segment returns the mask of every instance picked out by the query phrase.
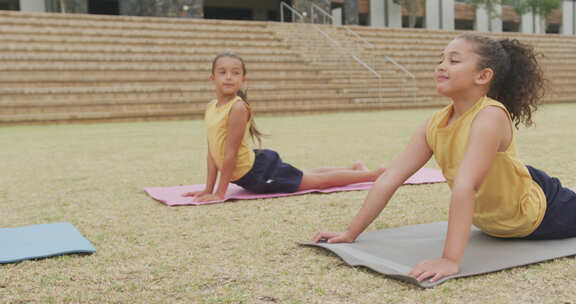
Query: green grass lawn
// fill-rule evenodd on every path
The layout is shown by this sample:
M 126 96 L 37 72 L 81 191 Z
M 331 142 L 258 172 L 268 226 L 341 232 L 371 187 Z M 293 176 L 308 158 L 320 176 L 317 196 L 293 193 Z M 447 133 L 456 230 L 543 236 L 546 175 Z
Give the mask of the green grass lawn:
M 317 194 L 271 199 L 243 201 L 203 206 L 167 207 L 146 196 L 142 189 L 146 186 L 169 186 L 204 182 L 206 143 L 203 121 L 163 121 L 150 122 L 78 125 L 21 126 L 0 128 L 0 227 L 12 227 L 55 222 L 71 222 L 98 249 L 94 255 L 70 255 L 0 266 L 0 302 L 5 303 L 446 303 L 576 303 L 576 258 L 570 257 L 475 277 L 453 280 L 427 291 L 383 276 L 366 269 L 349 267 L 333 254 L 323 250 L 299 246 L 295 242 L 308 240 L 317 229 L 344 230 L 362 203 L 367 192 L 347 192 L 321 195 Z M 278 150 L 285 161 L 301 168 L 347 165 L 361 159 L 371 168 L 388 163 L 402 150 L 412 133 L 434 110 L 423 109 L 357 113 L 347 113 L 294 116 L 265 116 L 257 118 L 258 126 L 271 136 L 264 139 L 264 147 Z M 536 115 L 536 126 L 517 132 L 518 149 L 525 162 L 559 177 L 567 186 L 576 187 L 576 138 L 574 128 L 576 104 L 545 105 Z M 402 186 L 389 205 L 368 229 L 378 229 L 446 220 L 449 195 L 447 184 Z M 426 166 L 437 167 L 433 160 Z

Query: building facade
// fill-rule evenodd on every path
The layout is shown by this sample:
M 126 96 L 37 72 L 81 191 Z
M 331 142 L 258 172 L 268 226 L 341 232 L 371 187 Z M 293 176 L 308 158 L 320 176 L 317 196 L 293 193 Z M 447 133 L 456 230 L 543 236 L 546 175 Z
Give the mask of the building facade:
M 497 32 L 504 31 L 530 33 L 561 33 L 571 35 L 576 35 L 576 0 L 562 0 L 560 8 L 552 12 L 545 20 L 540 16 L 529 13 L 519 16 L 512 7 L 504 5 L 496 6 L 497 16 L 491 16 L 486 9 L 462 2 L 463 0 L 275 0 L 245 0 L 239 1 L 217 0 L 0 0 L 0 9 L 40 12 L 52 12 L 142 16 L 246 20 L 277 21 L 284 15 L 285 21 L 295 21 L 287 5 L 309 16 L 312 9 L 315 10 L 316 22 L 322 22 L 320 15 L 330 15 L 336 24 L 361 25 L 380 27 L 418 27 L 431 29 L 492 31 Z

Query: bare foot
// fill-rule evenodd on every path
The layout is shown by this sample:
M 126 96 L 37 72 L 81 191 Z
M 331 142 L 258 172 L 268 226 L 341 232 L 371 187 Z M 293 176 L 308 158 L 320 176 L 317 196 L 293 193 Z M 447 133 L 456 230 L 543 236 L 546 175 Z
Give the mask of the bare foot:
M 351 167 L 352 170 L 361 171 L 368 171 L 368 169 L 363 162 L 359 161 L 356 161 Z

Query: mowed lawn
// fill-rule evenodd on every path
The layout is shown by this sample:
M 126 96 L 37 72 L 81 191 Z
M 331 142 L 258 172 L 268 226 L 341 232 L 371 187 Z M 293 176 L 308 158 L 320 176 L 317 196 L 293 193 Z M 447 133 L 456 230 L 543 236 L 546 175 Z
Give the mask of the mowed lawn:
M 0 127 L 0 228 L 70 221 L 98 250 L 93 255 L 69 255 L 0 266 L 0 302 L 5 303 L 576 303 L 576 258 L 570 257 L 469 278 L 453 280 L 432 289 L 423 289 L 383 276 L 364 268 L 348 267 L 336 256 L 324 250 L 299 246 L 296 242 L 308 240 L 318 229 L 342 231 L 359 209 L 367 192 L 351 192 L 232 202 L 203 206 L 167 207 L 146 196 L 142 187 L 204 183 L 206 148 L 203 120 L 121 123 L 52 125 Z M 435 109 L 409 110 L 257 117 L 258 126 L 269 136 L 264 139 L 264 147 L 279 151 L 284 160 L 300 168 L 344 166 L 361 159 L 371 168 L 388 163 L 401 151 L 413 132 Z M 566 185 L 576 188 L 576 104 L 545 105 L 535 116 L 536 126 L 520 129 L 516 134 L 520 155 L 525 162 L 559 177 Z M 446 220 L 450 193 L 446 184 L 402 186 L 385 210 L 368 229 L 372 230 Z M 432 159 L 427 167 L 438 167 Z

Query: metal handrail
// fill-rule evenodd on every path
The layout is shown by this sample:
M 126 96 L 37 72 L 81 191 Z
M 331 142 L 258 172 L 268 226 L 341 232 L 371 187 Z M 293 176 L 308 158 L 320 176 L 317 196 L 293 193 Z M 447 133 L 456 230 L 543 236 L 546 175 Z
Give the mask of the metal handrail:
M 284 8 L 285 8 L 289 9 L 292 13 L 294 16 L 294 14 L 300 17 L 300 21 L 304 21 L 304 16 L 297 10 L 291 6 L 284 2 L 280 2 L 280 13 L 281 17 L 280 17 L 282 24 L 284 21 Z
M 310 16 L 311 23 L 313 23 L 314 17 L 314 9 L 315 9 L 321 12 L 323 15 L 331 20 L 331 24 L 334 24 L 334 17 L 324 10 L 324 9 L 313 3 L 310 3 Z
M 413 74 L 398 63 L 392 58 L 386 55 L 383 56 L 388 60 L 388 61 L 392 63 L 404 72 L 410 77 L 411 77 L 412 81 L 413 88 L 412 93 L 413 101 L 416 102 L 416 78 L 414 74 Z
M 357 40 L 362 41 L 366 47 L 371 50 L 370 58 L 373 66 L 376 67 L 375 60 L 377 57 L 375 53 L 376 51 L 376 47 L 366 39 L 362 37 L 357 33 L 348 27 L 349 26 L 344 25 L 343 27 L 346 31 L 354 36 Z M 409 76 L 412 80 L 413 88 L 413 101 L 417 100 L 415 94 L 416 84 L 416 78 L 414 74 L 413 74 L 391 57 L 384 55 L 383 57 L 389 62 L 396 66 L 399 69 Z M 334 26 L 334 18 L 327 12 L 324 9 L 313 3 L 309 3 L 311 4 L 310 8 L 311 18 L 312 23 L 314 19 L 314 11 L 315 9 L 326 17 L 330 19 Z M 378 92 L 381 98 L 382 92 Z M 368 66 L 363 62 L 361 63 L 366 66 Z M 382 84 L 379 84 L 380 88 L 381 88 Z M 370 68 L 371 71 L 375 69 Z
M 358 63 L 362 65 L 371 72 L 378 78 L 378 92 L 380 100 L 382 98 L 383 90 L 382 77 L 378 72 L 368 65 L 363 61 L 358 58 L 354 55 L 351 56 L 358 62 Z
M 382 76 L 375 70 L 355 55 L 353 54 L 349 54 L 355 61 L 364 67 L 370 72 L 375 75 L 378 80 L 378 88 L 379 98 L 382 98 Z M 331 37 L 321 29 L 315 24 L 311 24 L 314 28 L 326 38 L 334 45 L 343 50 L 347 53 L 349 53 L 348 49 L 344 47 L 337 41 Z
M 349 53 L 348 49 L 340 44 L 339 42 L 334 39 L 329 35 L 322 30 L 315 24 L 313 22 L 315 14 L 314 13 L 314 9 L 318 10 L 319 12 L 332 21 L 332 24 L 334 24 L 334 18 L 323 9 L 314 3 L 309 3 L 311 4 L 310 9 L 311 21 L 311 25 L 319 32 L 331 42 L 338 47 Z M 359 58 L 354 54 L 349 54 L 354 60 L 365 68 L 370 72 L 375 75 L 378 80 L 378 90 L 379 98 L 382 98 L 382 77 L 376 70 Z
M 386 60 L 394 65 L 406 74 L 412 79 L 413 87 L 413 101 L 416 101 L 415 91 L 416 87 L 416 78 L 414 74 L 413 74 L 395 60 L 387 55 L 383 55 L 383 56 Z M 361 40 L 362 41 L 372 50 L 372 54 L 370 55 L 377 59 L 375 52 L 376 52 L 376 47 L 371 43 L 367 40 L 359 35 L 354 31 L 346 26 L 343 27 L 348 31 L 348 32 L 353 34 L 356 38 Z

